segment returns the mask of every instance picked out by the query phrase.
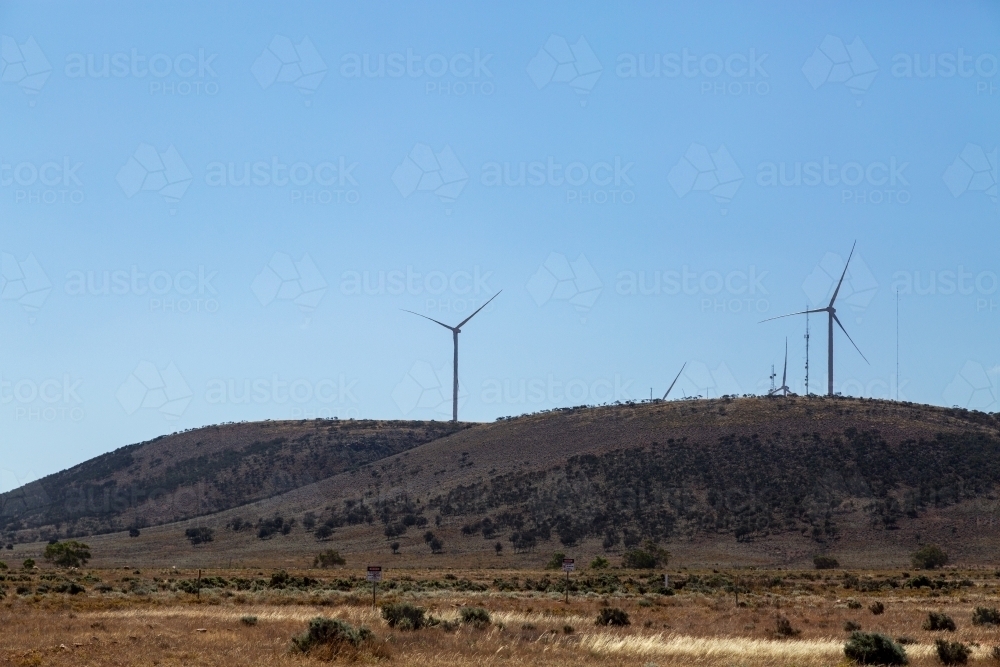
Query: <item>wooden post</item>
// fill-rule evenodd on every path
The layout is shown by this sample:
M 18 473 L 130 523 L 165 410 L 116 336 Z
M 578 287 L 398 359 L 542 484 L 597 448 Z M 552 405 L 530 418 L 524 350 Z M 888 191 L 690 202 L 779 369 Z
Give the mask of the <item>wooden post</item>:
M 567 569 L 566 574 L 566 578 L 565 599 L 565 603 L 568 604 L 569 600 L 569 589 L 570 581 L 569 572 Z

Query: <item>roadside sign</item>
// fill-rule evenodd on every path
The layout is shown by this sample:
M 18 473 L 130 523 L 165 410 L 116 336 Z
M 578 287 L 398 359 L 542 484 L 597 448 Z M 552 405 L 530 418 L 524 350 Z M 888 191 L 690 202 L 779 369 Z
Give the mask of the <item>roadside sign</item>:
M 381 566 L 368 566 L 367 571 L 366 577 L 367 581 L 375 583 L 376 582 L 380 582 L 382 579 L 382 570 Z
M 562 567 L 563 571 L 567 572 L 571 572 L 575 570 L 575 560 L 572 558 L 564 558 L 563 560 Z

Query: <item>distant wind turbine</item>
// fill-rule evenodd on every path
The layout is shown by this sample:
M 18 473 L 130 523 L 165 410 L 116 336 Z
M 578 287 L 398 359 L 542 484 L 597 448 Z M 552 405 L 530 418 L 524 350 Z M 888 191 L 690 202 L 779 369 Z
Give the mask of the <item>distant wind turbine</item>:
M 413 311 L 402 309 L 406 312 L 422 317 L 438 324 L 452 332 L 454 349 L 453 358 L 453 416 L 452 421 L 457 423 L 458 415 L 458 396 L 459 392 L 458 365 L 458 336 L 461 332 L 461 328 L 492 301 L 503 290 L 500 290 L 469 316 L 453 327 L 434 319 Z
M 834 332 L 833 325 L 835 321 L 852 344 L 866 362 L 870 363 L 851 338 L 836 315 L 835 302 L 844 279 L 856 245 L 855 241 L 841 277 L 827 307 L 802 311 L 767 319 L 762 322 L 803 314 L 827 312 L 828 316 L 828 396 L 833 396 L 834 372 Z
M 768 395 L 775 395 L 780 392 L 786 397 L 790 390 L 787 386 L 787 354 L 788 350 L 787 343 L 787 338 L 786 336 L 785 347 L 785 354 L 783 371 L 782 376 L 782 385 L 770 391 Z
M 671 384 L 664 395 L 662 400 L 666 400 L 670 392 L 673 388 L 680 376 L 686 366 L 686 361 Z

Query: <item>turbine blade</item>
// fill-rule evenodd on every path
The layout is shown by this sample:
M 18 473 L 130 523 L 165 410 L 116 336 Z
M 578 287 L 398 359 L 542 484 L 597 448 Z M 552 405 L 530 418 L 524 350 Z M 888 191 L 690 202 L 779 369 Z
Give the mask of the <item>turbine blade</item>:
M 856 246 L 856 241 L 855 241 L 848 259 L 846 263 L 840 279 L 830 301 L 829 307 L 832 307 L 837 297 L 843 281 L 846 275 L 847 270 L 855 248 Z
M 402 309 L 404 311 L 418 316 L 436 323 L 450 330 L 454 331 L 457 327 L 453 327 L 434 319 L 413 311 Z
M 670 392 L 676 383 L 680 376 L 686 366 L 686 361 L 682 366 L 682 367 L 664 395 L 662 400 L 666 400 Z
M 492 297 L 475 311 L 468 317 L 457 325 L 456 325 L 455 329 L 459 329 L 470 320 L 479 312 L 502 292 L 502 290 L 500 290 Z
M 870 365 L 870 363 L 857 346 L 851 338 L 837 316 L 833 313 L 833 318 L 855 348 L 866 362 Z
M 785 355 L 782 379 L 782 387 L 784 388 L 786 384 L 787 372 L 787 338 L 786 336 L 785 347 Z
M 791 316 L 806 314 L 810 313 L 827 312 L 827 308 L 821 309 L 816 309 L 801 311 L 784 315 L 774 317 L 759 321 L 758 323 L 762 323 Z

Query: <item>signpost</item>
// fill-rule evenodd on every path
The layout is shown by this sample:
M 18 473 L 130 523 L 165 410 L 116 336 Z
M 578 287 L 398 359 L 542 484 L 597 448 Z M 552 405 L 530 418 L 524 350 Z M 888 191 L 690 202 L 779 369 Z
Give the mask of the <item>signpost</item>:
M 575 560 L 572 558 L 563 558 L 562 569 L 566 574 L 565 601 L 568 605 L 569 599 L 570 572 L 575 571 Z
M 366 580 L 372 583 L 373 599 L 373 609 L 376 608 L 376 591 L 377 583 L 382 580 L 382 570 L 381 566 L 367 566 Z

